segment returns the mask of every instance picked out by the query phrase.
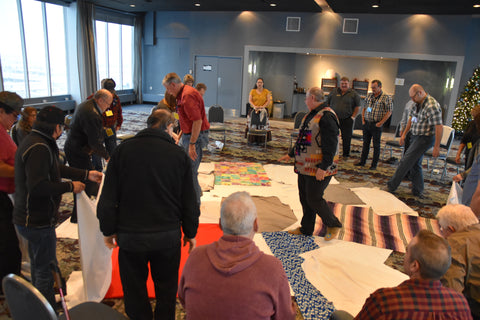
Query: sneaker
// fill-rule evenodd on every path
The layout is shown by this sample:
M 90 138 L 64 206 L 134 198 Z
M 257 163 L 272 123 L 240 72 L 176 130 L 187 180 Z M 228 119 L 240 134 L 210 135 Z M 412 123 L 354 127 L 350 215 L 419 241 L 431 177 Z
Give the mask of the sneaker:
M 370 165 L 372 166 L 368 169 L 371 170 L 376 170 L 377 168 L 376 164 L 374 167 L 374 165 Z
M 419 199 L 426 199 L 427 197 L 422 193 L 413 193 L 413 197 L 414 196 Z
M 299 227 L 295 229 L 293 229 L 288 231 L 289 234 L 296 235 L 303 235 L 303 234 L 300 227 Z
M 358 162 L 353 165 L 355 166 L 361 166 L 361 167 L 365 166 L 365 163 L 359 162 Z
M 329 241 L 337 237 L 339 233 L 341 228 L 337 227 L 327 227 L 327 231 L 324 237 L 325 241 Z

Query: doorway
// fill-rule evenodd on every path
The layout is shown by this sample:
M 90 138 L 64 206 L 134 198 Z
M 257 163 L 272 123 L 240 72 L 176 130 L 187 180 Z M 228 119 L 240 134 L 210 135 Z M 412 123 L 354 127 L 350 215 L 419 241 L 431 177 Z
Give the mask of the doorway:
M 203 83 L 207 86 L 207 90 L 204 96 L 205 107 L 208 108 L 213 105 L 219 105 L 223 107 L 225 115 L 238 117 L 240 113 L 242 89 L 242 61 L 240 57 L 197 56 L 195 56 L 195 83 Z

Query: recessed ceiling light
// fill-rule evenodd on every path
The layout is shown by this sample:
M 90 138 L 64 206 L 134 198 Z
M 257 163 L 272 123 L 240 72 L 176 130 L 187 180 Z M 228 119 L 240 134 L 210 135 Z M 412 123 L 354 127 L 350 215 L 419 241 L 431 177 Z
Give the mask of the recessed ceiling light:
M 378 4 L 374 4 L 373 3 L 372 8 L 377 8 L 380 6 Z
M 272 7 L 276 7 L 278 5 L 275 3 L 270 3 L 271 8 Z
M 472 6 L 475 8 L 480 8 L 480 4 L 476 4 Z
M 135 7 L 135 4 L 131 4 L 130 7 L 133 7 L 131 8 Z
M 196 3 L 194 4 L 196 7 L 200 7 L 202 5 L 200 3 Z

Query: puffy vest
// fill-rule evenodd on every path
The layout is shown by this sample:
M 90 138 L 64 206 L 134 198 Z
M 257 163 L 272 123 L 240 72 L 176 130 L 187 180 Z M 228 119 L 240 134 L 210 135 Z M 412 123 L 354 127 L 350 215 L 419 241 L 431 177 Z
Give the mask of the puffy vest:
M 309 114 L 304 117 L 301 124 L 299 133 L 295 147 L 295 173 L 311 176 L 315 176 L 318 169 L 317 165 L 321 163 L 323 158 L 322 147 L 321 133 L 319 124 L 321 119 L 325 112 L 331 112 L 336 116 L 335 112 L 330 107 L 325 107 L 318 112 L 307 124 L 304 123 Z M 338 170 L 339 152 L 339 142 L 337 144 L 333 162 L 326 170 L 326 176 L 328 176 L 336 174 Z

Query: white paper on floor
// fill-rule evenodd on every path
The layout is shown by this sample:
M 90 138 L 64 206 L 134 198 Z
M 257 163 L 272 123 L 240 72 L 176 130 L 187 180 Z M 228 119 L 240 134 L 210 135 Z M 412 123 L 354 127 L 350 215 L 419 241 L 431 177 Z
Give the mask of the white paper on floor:
M 329 300 L 333 302 L 336 309 L 344 310 L 355 316 L 361 309 L 369 295 L 379 288 L 396 286 L 409 278 L 408 276 L 385 265 L 384 262 L 393 250 L 383 249 L 345 241 L 335 240 L 328 242 L 318 239 L 317 243 L 322 247 L 300 255 L 306 260 L 301 264 L 308 280 Z
M 61 224 L 56 228 L 56 234 L 57 238 L 63 238 L 78 239 L 78 225 L 70 222 L 70 219 L 67 219 Z
M 392 194 L 386 191 L 381 190 L 377 188 L 366 188 L 363 187 L 359 188 L 352 188 L 351 190 L 368 206 L 372 207 L 374 213 L 378 215 L 391 215 L 399 213 L 406 214 L 414 216 L 418 216 L 418 213 L 416 212 L 407 205 Z

